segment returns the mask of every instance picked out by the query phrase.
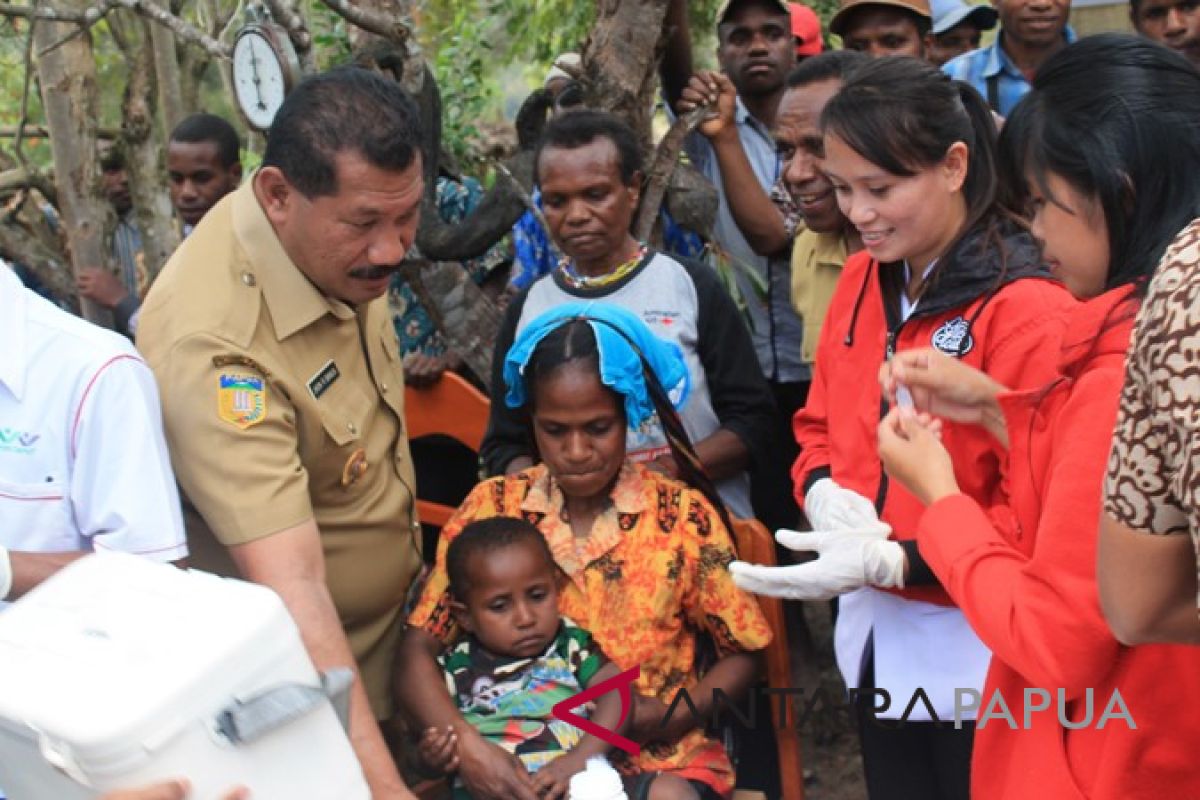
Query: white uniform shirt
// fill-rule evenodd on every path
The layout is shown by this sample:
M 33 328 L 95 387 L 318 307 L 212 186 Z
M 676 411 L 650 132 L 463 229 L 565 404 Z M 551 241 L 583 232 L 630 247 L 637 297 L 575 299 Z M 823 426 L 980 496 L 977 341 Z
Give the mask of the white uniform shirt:
M 163 435 L 159 399 L 152 373 L 127 339 L 68 314 L 24 288 L 14 273 L 0 260 L 0 543 L 14 551 L 46 552 L 116 550 L 139 554 L 158 561 L 177 560 L 187 555 L 179 498 Z

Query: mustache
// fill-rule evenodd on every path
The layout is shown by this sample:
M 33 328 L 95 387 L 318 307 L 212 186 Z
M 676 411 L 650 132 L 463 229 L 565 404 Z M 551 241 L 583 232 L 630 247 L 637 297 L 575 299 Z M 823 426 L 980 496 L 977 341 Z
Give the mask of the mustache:
M 392 275 L 399 271 L 400 264 L 379 266 L 375 265 L 354 268 L 348 272 L 349 276 L 353 278 L 369 280 L 375 280 Z

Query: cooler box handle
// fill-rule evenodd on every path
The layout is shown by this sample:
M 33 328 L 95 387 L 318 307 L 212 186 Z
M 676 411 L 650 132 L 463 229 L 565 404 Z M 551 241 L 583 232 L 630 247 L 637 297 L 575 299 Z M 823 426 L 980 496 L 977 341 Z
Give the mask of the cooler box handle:
M 326 702 L 331 702 L 344 730 L 348 730 L 349 702 L 349 690 L 355 678 L 350 668 L 336 668 L 322 673 L 320 687 L 297 684 L 287 684 L 266 690 L 245 700 L 239 701 L 219 713 L 216 719 L 218 730 L 234 744 L 248 744 L 308 713 Z

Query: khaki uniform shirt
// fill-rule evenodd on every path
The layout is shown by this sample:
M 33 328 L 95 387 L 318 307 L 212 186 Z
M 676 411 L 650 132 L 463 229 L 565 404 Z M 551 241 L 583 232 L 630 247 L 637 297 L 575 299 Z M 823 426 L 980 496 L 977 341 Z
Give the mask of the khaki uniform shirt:
M 391 716 L 391 669 L 407 590 L 420 564 L 419 528 L 413 516 L 414 476 L 403 425 L 403 375 L 394 331 L 383 297 L 357 309 L 323 295 L 298 269 L 283 250 L 248 182 L 213 208 L 169 260 L 142 307 L 138 344 L 158 381 L 163 400 L 165 425 L 176 473 L 186 497 L 202 519 L 205 530 L 194 536 L 193 565 L 228 574 L 232 565 L 222 547 L 213 547 L 212 536 L 225 546 L 249 542 L 314 519 L 320 531 L 329 587 L 377 717 Z
M 792 304 L 803 321 L 802 358 L 805 364 L 813 364 L 820 337 L 821 328 L 844 264 L 848 256 L 848 249 L 844 237 L 836 234 L 818 233 L 803 228 L 794 241 L 792 253 L 791 292 Z

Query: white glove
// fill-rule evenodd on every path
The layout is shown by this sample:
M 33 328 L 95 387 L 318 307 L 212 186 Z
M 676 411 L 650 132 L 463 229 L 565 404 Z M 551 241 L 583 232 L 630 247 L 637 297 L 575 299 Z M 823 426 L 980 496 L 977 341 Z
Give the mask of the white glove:
M 828 531 L 840 529 L 858 529 L 878 525 L 880 521 L 873 503 L 858 493 L 840 486 L 830 478 L 822 478 L 813 483 L 805 496 L 804 511 L 814 531 Z
M 795 600 L 826 600 L 868 585 L 903 588 L 906 557 L 899 543 L 885 539 L 890 528 L 881 522 L 865 529 L 849 529 L 803 532 L 781 529 L 776 534 L 777 541 L 792 550 L 818 553 L 817 559 L 793 566 L 772 567 L 735 561 L 728 566 L 734 582 L 743 589 L 759 594 Z M 880 528 L 886 529 L 881 537 Z

